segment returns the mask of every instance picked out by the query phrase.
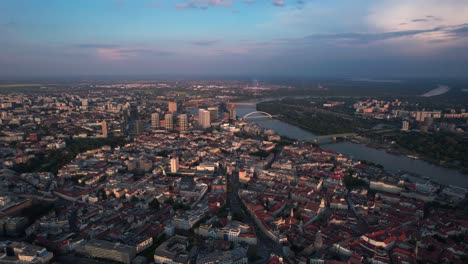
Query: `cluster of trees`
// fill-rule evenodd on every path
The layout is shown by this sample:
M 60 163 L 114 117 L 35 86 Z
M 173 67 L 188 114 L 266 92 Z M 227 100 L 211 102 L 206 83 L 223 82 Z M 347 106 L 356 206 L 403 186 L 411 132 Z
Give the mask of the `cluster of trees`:
M 280 147 L 285 146 L 292 145 L 296 142 L 298 141 L 296 139 L 285 136 L 280 136 L 281 139 L 278 141 L 272 141 L 278 144 L 276 145 Z
M 294 105 L 287 104 L 282 101 L 276 101 L 274 102 L 263 102 L 257 105 L 257 109 L 260 111 L 264 111 L 274 115 L 280 115 L 280 119 L 286 122 L 294 124 L 308 130 L 322 134 L 327 134 L 350 133 L 365 130 L 372 128 L 373 124 L 371 121 L 358 118 L 345 118 L 341 116 L 322 112 L 310 112 L 302 110 L 298 110 Z
M 176 210 L 182 209 L 185 210 L 189 210 L 190 208 L 190 206 L 186 205 L 179 201 L 175 201 L 172 197 L 168 199 L 167 198 L 166 203 L 172 205 L 173 209 Z
M 245 132 L 241 131 L 242 132 L 236 132 L 235 131 L 234 136 L 241 138 L 248 139 L 248 138 L 252 138 L 252 135 L 250 135 Z
M 383 165 L 375 163 L 371 161 L 364 160 L 360 160 L 361 164 L 363 164 L 376 167 L 382 169 L 384 168 Z
M 75 158 L 77 154 L 90 150 L 102 147 L 107 145 L 112 147 L 123 146 L 126 142 L 125 138 L 97 138 L 71 139 L 66 141 L 66 145 L 65 149 L 49 150 L 45 154 L 41 153 L 36 155 L 36 157 L 23 164 L 17 164 L 12 168 L 19 173 L 32 172 L 45 172 L 49 171 L 55 173 L 64 165 L 68 163 Z
M 250 156 L 256 156 L 264 158 L 268 157 L 270 154 L 271 153 L 264 150 L 260 150 L 260 148 L 258 151 L 252 152 L 249 153 Z
M 344 176 L 343 181 L 348 190 L 355 188 L 363 187 L 367 187 L 368 185 L 368 183 L 362 179 L 356 178 L 352 176 L 352 172 L 349 172 Z
M 468 139 L 460 135 L 438 132 L 440 133 L 401 132 L 388 137 L 388 140 L 393 140 L 400 146 L 408 150 L 432 159 L 450 164 L 458 165 L 468 169 Z

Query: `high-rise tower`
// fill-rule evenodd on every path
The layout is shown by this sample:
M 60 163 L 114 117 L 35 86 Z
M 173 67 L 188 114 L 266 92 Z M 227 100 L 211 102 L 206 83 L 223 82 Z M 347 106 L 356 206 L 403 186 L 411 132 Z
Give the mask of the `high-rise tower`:
M 208 110 L 210 113 L 210 121 L 212 122 L 218 118 L 218 107 L 209 107 Z
M 151 127 L 156 129 L 160 127 L 160 123 L 159 114 L 157 113 L 153 113 L 151 116 Z
M 135 133 L 138 135 L 142 134 L 144 131 L 144 125 L 143 120 L 136 120 L 135 125 Z
M 210 112 L 204 109 L 199 109 L 199 124 L 200 124 L 202 128 L 207 128 L 211 126 Z
M 165 116 L 166 130 L 174 130 L 174 128 L 173 115 L 171 114 L 166 114 Z
M 102 134 L 104 137 L 108 137 L 108 125 L 106 120 L 105 120 L 103 121 L 102 122 Z
M 236 104 L 234 103 L 230 103 L 228 104 L 229 114 L 229 118 L 232 120 L 236 120 Z
M 180 131 L 187 131 L 188 129 L 188 119 L 187 114 L 180 114 L 178 117 L 178 124 Z

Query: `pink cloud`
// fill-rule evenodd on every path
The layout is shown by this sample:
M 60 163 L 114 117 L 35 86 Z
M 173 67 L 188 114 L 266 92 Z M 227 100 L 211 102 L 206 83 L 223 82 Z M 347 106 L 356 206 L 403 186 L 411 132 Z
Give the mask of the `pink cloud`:
M 123 55 L 118 48 L 97 48 L 96 51 L 97 55 L 101 58 L 108 60 L 119 60 L 123 58 Z
M 273 3 L 273 5 L 282 7 L 283 6 L 287 5 L 286 4 L 284 0 L 274 0 Z

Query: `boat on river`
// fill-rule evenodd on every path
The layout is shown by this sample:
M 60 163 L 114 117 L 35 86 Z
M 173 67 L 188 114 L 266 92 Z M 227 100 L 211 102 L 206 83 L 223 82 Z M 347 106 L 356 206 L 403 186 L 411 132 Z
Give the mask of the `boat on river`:
M 407 157 L 412 159 L 416 160 L 420 159 L 416 156 L 410 155 L 407 155 Z

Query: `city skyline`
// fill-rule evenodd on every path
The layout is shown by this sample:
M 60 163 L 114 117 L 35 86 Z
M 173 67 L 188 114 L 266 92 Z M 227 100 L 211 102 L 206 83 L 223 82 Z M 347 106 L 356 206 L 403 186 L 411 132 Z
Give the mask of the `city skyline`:
M 218 0 L 142 1 L 108 0 L 71 2 L 49 0 L 45 1 L 1 1 L 0 6 L 0 78 L 93 75 L 246 75 L 315 77 L 322 76 L 375 78 L 384 76 L 407 77 L 463 77 L 467 70 L 468 2 L 459 0 L 439 1 L 363 1 L 300 1 Z

